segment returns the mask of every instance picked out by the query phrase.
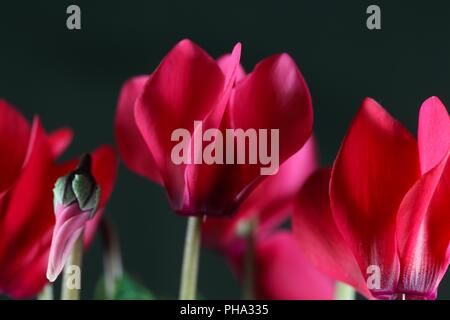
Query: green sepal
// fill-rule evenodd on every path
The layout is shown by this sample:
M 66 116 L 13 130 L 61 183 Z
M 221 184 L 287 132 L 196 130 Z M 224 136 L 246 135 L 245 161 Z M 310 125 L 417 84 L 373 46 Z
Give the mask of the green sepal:
M 100 194 L 100 190 L 92 177 L 92 176 L 84 174 L 75 174 L 75 175 L 72 181 L 72 188 L 81 210 L 86 211 L 90 210 L 90 217 L 91 219 L 97 210 L 99 204 Z
M 56 212 L 56 206 L 58 203 L 64 205 L 69 205 L 74 202 L 76 201 L 76 196 L 73 191 L 71 185 L 71 181 L 73 174 L 68 174 L 68 175 L 58 178 L 55 184 L 55 186 L 53 190 L 54 196 L 54 207 Z
M 91 219 L 97 210 L 99 205 L 100 193 L 100 189 L 95 180 L 91 172 L 91 156 L 87 154 L 82 157 L 82 158 L 77 168 L 72 172 L 65 176 L 58 178 L 53 189 L 54 195 L 54 208 L 56 213 L 56 205 L 61 204 L 65 206 L 71 205 L 72 203 L 77 202 L 82 211 L 90 211 L 89 215 Z

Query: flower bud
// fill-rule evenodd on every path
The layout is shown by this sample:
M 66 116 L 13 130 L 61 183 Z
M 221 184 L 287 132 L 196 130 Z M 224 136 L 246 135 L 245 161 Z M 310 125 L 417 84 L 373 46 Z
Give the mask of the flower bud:
M 56 182 L 54 190 L 54 206 L 56 221 L 53 233 L 47 272 L 47 277 L 51 282 L 55 281 L 58 276 L 61 272 L 69 256 L 76 241 L 82 234 L 87 222 L 92 219 L 99 205 L 100 193 L 100 189 L 95 180 L 91 172 L 91 156 L 88 154 L 82 158 L 78 167 L 72 172 L 65 176 L 59 178 Z

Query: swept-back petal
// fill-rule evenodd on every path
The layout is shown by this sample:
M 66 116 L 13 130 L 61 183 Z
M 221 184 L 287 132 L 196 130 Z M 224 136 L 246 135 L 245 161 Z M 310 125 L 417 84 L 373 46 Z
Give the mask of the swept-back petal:
M 331 169 L 324 168 L 316 171 L 306 182 L 304 186 L 299 193 L 294 207 L 293 224 L 293 230 L 304 253 L 318 269 L 332 278 L 350 285 L 367 297 L 371 297 L 362 273 L 354 256 L 335 223 L 330 207 L 329 190 L 329 185 L 331 173 Z
M 379 288 L 373 288 L 372 293 L 376 296 L 382 296 L 392 294 L 398 279 L 399 267 L 395 237 L 395 230 L 397 211 L 404 196 L 420 175 L 417 144 L 414 138 L 398 121 L 393 118 L 374 100 L 366 99 L 347 133 L 333 167 L 330 189 L 331 206 L 335 221 L 342 235 L 352 250 L 364 275 L 367 270 L 377 268 L 381 273 L 381 282 Z
M 128 80 L 122 87 L 118 102 L 115 121 L 115 137 L 120 155 L 126 166 L 135 172 L 145 177 L 158 184 L 162 183 L 158 170 L 152 155 L 147 146 L 137 126 L 134 114 L 135 104 L 138 97 L 142 92 L 145 85 L 150 76 L 138 76 Z
M 194 121 L 203 120 L 212 110 L 221 99 L 225 83 L 224 75 L 215 61 L 203 50 L 188 40 L 183 40 L 174 47 L 163 60 L 160 65 L 147 82 L 142 93 L 136 102 L 135 117 L 138 127 L 154 159 L 171 202 L 174 210 L 179 211 L 183 209 L 183 201 L 185 197 L 185 180 L 184 175 L 185 165 L 177 165 L 172 162 L 171 152 L 176 143 L 171 141 L 172 134 L 175 129 L 185 129 L 192 133 Z
M 41 284 L 45 283 L 45 272 L 46 264 L 38 264 L 36 256 L 42 251 L 42 255 L 49 253 L 44 251 L 49 248 L 52 227 L 54 222 L 52 189 L 57 176 L 57 171 L 53 164 L 53 155 L 46 136 L 38 119 L 34 120 L 26 164 L 20 174 L 10 192 L 8 204 L 0 222 L 0 289 L 11 296 L 30 296 L 38 292 L 27 291 L 27 288 L 37 288 L 36 286 L 28 285 L 19 290 L 16 284 L 18 278 L 22 278 L 22 270 L 32 265 L 35 272 L 33 276 L 37 282 Z
M 427 172 L 439 164 L 446 155 L 450 147 L 450 117 L 445 107 L 437 97 L 431 97 L 424 102 L 420 110 L 419 118 L 418 141 L 420 158 L 421 170 L 422 174 Z
M 448 252 L 450 240 L 450 159 L 450 150 L 437 166 L 427 172 L 411 189 L 405 197 L 400 207 L 397 219 L 397 236 L 399 247 L 401 266 L 401 271 L 398 289 L 398 293 L 417 298 L 430 299 L 436 298 L 438 286 L 447 269 L 450 259 Z
M 313 117 L 311 97 L 306 83 L 294 60 L 288 54 L 281 54 L 272 56 L 261 61 L 247 77 L 236 86 L 229 108 L 231 124 L 233 128 L 252 129 L 279 129 L 279 136 L 280 164 L 300 150 L 311 134 Z

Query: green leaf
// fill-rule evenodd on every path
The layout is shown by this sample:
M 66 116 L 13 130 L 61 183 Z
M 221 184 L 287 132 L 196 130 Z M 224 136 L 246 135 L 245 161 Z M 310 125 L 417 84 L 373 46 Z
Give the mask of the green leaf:
M 102 300 L 156 300 L 155 296 L 147 289 L 143 286 L 135 281 L 128 275 L 124 274 L 122 277 L 117 279 L 115 287 L 116 288 L 115 293 L 112 297 L 107 297 L 105 291 L 104 278 L 102 277 L 97 286 L 95 295 L 95 299 Z

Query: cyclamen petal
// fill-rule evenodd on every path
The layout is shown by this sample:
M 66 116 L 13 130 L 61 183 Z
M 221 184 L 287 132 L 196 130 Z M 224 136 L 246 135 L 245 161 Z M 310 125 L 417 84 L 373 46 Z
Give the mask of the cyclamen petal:
M 69 206 L 58 204 L 55 212 L 56 218 L 56 223 L 54 229 L 52 240 L 52 244 L 49 257 L 47 273 L 47 277 L 50 282 L 54 282 L 63 269 L 76 241 L 81 235 L 87 223 L 90 219 L 90 213 L 87 211 L 82 211 L 79 207 L 77 203 L 75 203 Z
M 399 209 L 397 221 L 397 237 L 399 245 L 399 251 L 402 267 L 397 291 L 417 299 L 435 299 L 437 295 L 437 288 L 446 271 L 450 261 L 450 257 L 447 253 L 450 242 L 450 219 L 448 214 L 450 206 L 450 160 L 450 149 L 441 163 L 426 173 L 411 189 L 406 195 Z
M 284 231 L 280 231 L 261 241 L 257 245 L 255 249 L 256 261 L 256 290 L 258 299 L 293 300 L 331 300 L 334 298 L 335 286 L 335 281 L 315 268 L 305 256 L 298 243 L 291 233 Z
M 396 120 L 392 117 L 374 100 L 366 99 L 352 123 L 334 163 L 330 185 L 330 201 L 334 219 L 344 239 L 349 245 L 359 264 L 362 274 L 366 275 L 367 271 L 375 267 L 381 269 L 381 282 L 380 287 L 372 290 L 374 296 L 381 296 L 394 294 L 400 271 L 395 234 L 397 211 L 404 196 L 420 175 L 417 143 L 411 134 Z
M 194 121 L 204 119 L 219 100 L 223 91 L 225 79 L 222 72 L 214 60 L 200 48 L 188 40 L 183 40 L 172 49 L 146 84 L 136 103 L 135 110 L 135 117 L 137 125 L 155 162 L 172 205 L 176 211 L 185 210 L 185 199 L 188 195 L 184 178 L 185 165 L 175 165 L 171 160 L 171 150 L 173 146 L 170 138 L 174 129 L 183 128 L 192 131 L 192 125 Z
M 448 252 L 450 240 L 450 221 L 448 213 L 450 208 L 450 117 L 445 107 L 438 98 L 433 97 L 426 100 L 421 107 L 419 118 L 419 147 L 422 176 L 415 184 L 406 195 L 399 209 L 399 215 L 397 221 L 397 236 L 402 266 L 398 291 L 415 298 L 430 299 L 435 299 L 437 295 L 437 288 L 447 269 L 450 259 Z
M 446 155 L 450 147 L 450 117 L 445 107 L 437 97 L 431 97 L 425 101 L 420 109 L 418 131 L 418 141 L 420 158 L 421 170 L 422 174 L 424 174 L 431 169 L 439 164 Z
M 364 275 L 361 271 L 355 258 L 348 245 L 344 240 L 334 220 L 330 205 L 329 188 L 331 173 L 331 169 L 324 168 L 318 170 L 310 176 L 297 196 L 294 208 L 293 223 L 293 231 L 298 240 L 303 252 L 318 269 L 330 277 L 339 281 L 344 282 L 352 286 L 367 298 L 373 297 L 367 287 Z
M 115 136 L 119 151 L 126 166 L 142 176 L 146 177 L 155 183 L 162 184 L 161 178 L 157 169 L 152 155 L 148 149 L 144 140 L 137 126 L 134 114 L 134 109 L 136 101 L 150 76 L 137 76 L 127 81 L 122 87 L 118 102 L 115 121 Z

